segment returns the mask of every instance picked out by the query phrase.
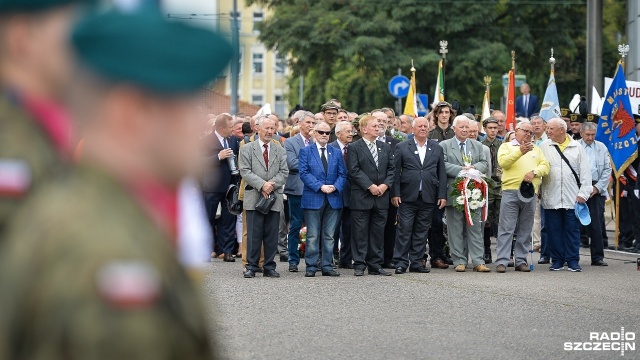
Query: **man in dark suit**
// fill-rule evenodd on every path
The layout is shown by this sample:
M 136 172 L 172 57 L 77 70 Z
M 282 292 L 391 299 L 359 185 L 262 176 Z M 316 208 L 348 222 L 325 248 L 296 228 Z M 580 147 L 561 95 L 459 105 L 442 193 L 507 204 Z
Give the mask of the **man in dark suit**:
M 529 84 L 525 83 L 521 85 L 520 90 L 522 95 L 518 96 L 516 100 L 516 115 L 525 117 L 529 118 L 534 114 L 539 112 L 540 108 L 539 107 L 538 98 L 536 95 L 530 94 L 530 89 Z
M 384 247 L 383 268 L 390 269 L 394 269 L 393 260 L 397 226 L 396 227 L 397 219 L 397 207 L 393 206 L 389 206 L 387 218 L 384 231 Z M 395 154 L 396 146 L 400 141 L 394 137 L 386 134 L 388 117 L 386 113 L 382 111 L 375 111 L 371 114 L 378 119 L 379 123 L 378 136 L 377 140 L 386 143 L 391 147 L 391 151 Z
M 202 177 L 202 190 L 209 221 L 215 232 L 214 237 L 217 241 L 221 251 L 224 255 L 224 262 L 234 262 L 235 258 L 232 255 L 236 242 L 235 231 L 236 216 L 229 213 L 227 201 L 225 196 L 230 184 L 237 182 L 238 171 L 235 157 L 238 152 L 238 143 L 236 138 L 231 136 L 233 119 L 231 115 L 224 113 L 217 116 L 214 127 L 215 131 L 202 139 L 204 158 Z M 216 221 L 216 213 L 219 203 L 221 208 L 221 217 Z M 237 171 L 232 175 L 232 167 Z
M 422 116 L 413 120 L 414 138 L 403 142 L 398 145 L 395 152 L 395 160 L 396 175 L 392 192 L 392 204 L 398 208 L 398 236 L 396 240 L 393 259 L 396 274 L 404 274 L 408 268 L 410 272 L 429 273 L 429 268 L 423 266 L 421 262 L 426 250 L 427 237 L 433 216 L 433 212 L 436 207 L 442 209 L 446 205 L 447 177 L 444 161 L 443 149 L 434 140 L 428 140 L 429 126 L 427 119 Z
M 244 196 L 244 205 L 248 230 L 247 241 L 247 261 L 246 270 L 243 274 L 245 278 L 253 278 L 259 270 L 259 262 L 262 246 L 264 246 L 263 276 L 268 277 L 279 277 L 274 259 L 277 251 L 280 212 L 284 210 L 282 189 L 289 172 L 284 148 L 271 142 L 276 129 L 276 122 L 267 117 L 258 119 L 258 140 L 240 147 L 239 166 L 241 175 L 246 184 Z M 256 205 L 260 197 L 268 198 L 272 193 L 277 199 L 266 215 L 256 209 Z
M 343 206 L 342 211 L 337 223 L 334 238 L 334 252 L 338 251 L 337 245 L 340 241 L 339 252 L 339 268 L 353 269 L 353 257 L 351 249 L 351 218 L 350 201 L 351 189 L 350 182 L 347 181 L 342 192 Z M 335 131 L 338 139 L 334 142 L 328 144 L 338 149 L 347 167 L 348 163 L 348 148 L 353 139 L 353 125 L 349 122 L 340 122 L 336 124 Z
M 361 118 L 359 123 L 363 138 L 350 145 L 348 155 L 348 172 L 351 183 L 351 196 L 350 200 L 352 219 L 352 249 L 354 261 L 354 272 L 356 276 L 364 276 L 364 270 L 367 266 L 370 275 L 392 275 L 382 268 L 383 260 L 383 233 L 390 201 L 388 191 L 393 184 L 395 167 L 393 161 L 393 154 L 389 145 L 375 140 L 378 135 L 379 123 L 377 119 L 369 114 Z
M 304 210 L 304 217 L 307 228 L 307 241 L 305 253 L 306 272 L 304 277 L 314 277 L 318 267 L 318 255 L 322 246 L 322 255 L 321 268 L 323 276 L 340 276 L 339 272 L 333 271 L 333 253 L 334 233 L 343 203 L 341 194 L 346 182 L 346 170 L 340 150 L 328 145 L 328 141 L 331 130 L 330 126 L 324 122 L 320 122 L 314 126 L 316 142 L 300 150 L 299 159 L 299 166 L 300 178 L 304 185 L 301 205 Z

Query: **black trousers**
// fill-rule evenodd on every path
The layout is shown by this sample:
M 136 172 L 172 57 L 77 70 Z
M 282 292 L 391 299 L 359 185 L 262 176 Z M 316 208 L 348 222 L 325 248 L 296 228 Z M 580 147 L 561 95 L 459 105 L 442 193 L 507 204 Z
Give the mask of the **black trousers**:
M 348 265 L 352 264 L 353 258 L 351 246 L 351 211 L 349 207 L 343 207 L 340 218 L 339 217 L 334 236 L 334 252 L 339 251 L 340 257 L 340 265 Z M 338 250 L 338 242 L 340 242 L 340 247 Z
M 590 243 L 591 261 L 603 260 L 604 256 L 604 243 L 602 235 L 602 227 L 604 215 L 605 201 L 605 197 L 598 194 L 587 200 L 587 206 L 588 206 L 591 218 L 591 222 L 589 225 L 581 227 L 588 237 L 587 242 L 590 238 Z
M 432 263 L 437 259 L 445 260 L 444 247 L 445 242 L 444 233 L 444 225 L 442 220 L 444 215 L 444 209 L 440 209 L 436 207 L 433 212 L 432 220 L 431 225 L 428 236 L 429 250 L 429 254 Z
M 236 216 L 230 213 L 228 209 L 228 203 L 225 197 L 225 193 L 211 192 L 204 192 L 203 195 L 209 222 L 213 230 L 214 240 L 222 253 L 229 254 L 233 252 L 237 242 L 235 232 Z M 219 219 L 216 219 L 216 213 L 219 203 L 221 207 L 221 215 Z
M 274 260 L 277 251 L 279 228 L 280 213 L 275 211 L 271 211 L 266 215 L 254 210 L 247 210 L 246 215 L 247 227 L 248 232 L 247 237 L 247 270 L 251 270 L 257 272 L 259 268 L 259 263 L 262 245 L 264 248 L 264 262 L 263 266 L 264 270 L 276 270 L 276 264 Z
M 388 213 L 387 220 L 385 225 L 384 234 L 384 251 L 383 264 L 387 265 L 392 263 L 397 233 L 397 219 L 398 209 L 390 203 Z
M 371 270 L 377 271 L 382 267 L 383 261 L 384 229 L 387 218 L 388 210 L 375 208 L 367 210 L 351 210 L 352 232 L 351 245 L 354 264 L 354 269 L 363 270 L 367 267 Z
M 428 204 L 423 201 L 421 196 L 414 202 L 402 202 L 398 209 L 398 234 L 395 244 L 393 260 L 395 267 L 410 268 L 417 268 L 421 266 L 421 261 L 425 254 L 427 241 L 428 232 L 433 218 L 433 213 L 436 208 L 436 204 Z

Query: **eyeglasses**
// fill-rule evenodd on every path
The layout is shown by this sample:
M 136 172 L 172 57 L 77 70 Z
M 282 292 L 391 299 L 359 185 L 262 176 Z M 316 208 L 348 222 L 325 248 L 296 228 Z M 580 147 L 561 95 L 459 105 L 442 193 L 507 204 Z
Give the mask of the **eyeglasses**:
M 336 112 L 325 112 L 323 113 L 329 116 L 337 116 L 338 113 Z
M 533 135 L 533 131 L 529 130 L 521 129 L 516 129 L 522 131 L 526 134 L 529 135 Z
M 329 131 L 316 130 L 317 133 L 321 135 L 330 135 L 331 132 Z

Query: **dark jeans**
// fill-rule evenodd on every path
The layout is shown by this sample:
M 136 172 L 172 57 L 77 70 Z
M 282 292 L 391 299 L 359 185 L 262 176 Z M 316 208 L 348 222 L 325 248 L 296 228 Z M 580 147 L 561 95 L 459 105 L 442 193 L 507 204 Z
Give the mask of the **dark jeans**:
M 274 260 L 277 250 L 280 213 L 275 211 L 270 211 L 266 215 L 254 210 L 246 210 L 246 217 L 248 233 L 247 240 L 247 270 L 251 270 L 257 272 L 259 268 L 259 263 L 262 245 L 264 248 L 264 262 L 263 266 L 264 270 L 276 270 L 276 263 Z
M 540 209 L 541 231 L 541 237 L 540 244 L 541 242 L 540 253 L 540 257 L 549 259 L 550 257 L 547 244 L 548 244 L 548 240 L 547 229 L 545 223 L 545 211 L 540 204 L 541 211 Z
M 289 220 L 289 232 L 287 236 L 289 260 L 288 258 L 289 264 L 296 265 L 300 264 L 300 259 L 298 247 L 300 231 L 303 225 L 304 215 L 301 205 L 301 200 L 302 196 L 294 195 L 287 195 L 288 200 Z
M 433 212 L 432 222 L 429 231 L 428 238 L 429 250 L 429 254 L 432 264 L 437 258 L 445 261 L 444 246 L 445 242 L 444 233 L 444 225 L 442 219 L 444 215 L 444 209 L 440 209 L 436 207 Z
M 548 242 L 547 247 L 550 257 L 554 263 L 558 262 L 565 263 L 579 262 L 580 235 L 580 223 L 575 214 L 575 209 L 545 209 L 545 225 L 547 229 L 547 238 Z
M 352 264 L 353 258 L 351 246 L 351 211 L 349 207 L 344 207 L 338 219 L 334 236 L 334 251 L 339 241 L 340 243 L 339 253 L 340 255 L 340 265 L 348 265 Z
M 213 237 L 217 243 L 220 250 L 225 254 L 232 254 L 237 243 L 235 231 L 236 216 L 230 213 L 228 209 L 228 203 L 225 197 L 225 193 L 220 193 L 204 192 L 203 195 L 209 222 L 213 230 Z M 221 206 L 221 215 L 219 219 L 215 218 L 218 205 L 219 203 Z

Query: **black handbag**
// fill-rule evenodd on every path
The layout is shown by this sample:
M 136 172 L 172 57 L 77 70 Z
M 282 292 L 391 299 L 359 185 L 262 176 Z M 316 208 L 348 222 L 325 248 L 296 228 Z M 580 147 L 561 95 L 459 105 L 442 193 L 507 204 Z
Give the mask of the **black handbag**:
M 229 212 L 234 215 L 241 215 L 243 208 L 243 201 L 239 200 L 239 193 L 240 187 L 235 184 L 231 184 L 228 189 L 226 194 L 226 198 Z
M 260 195 L 259 199 L 256 204 L 255 209 L 263 214 L 267 215 L 275 203 L 276 201 L 276 197 L 275 193 L 271 193 L 266 199 L 264 196 Z

